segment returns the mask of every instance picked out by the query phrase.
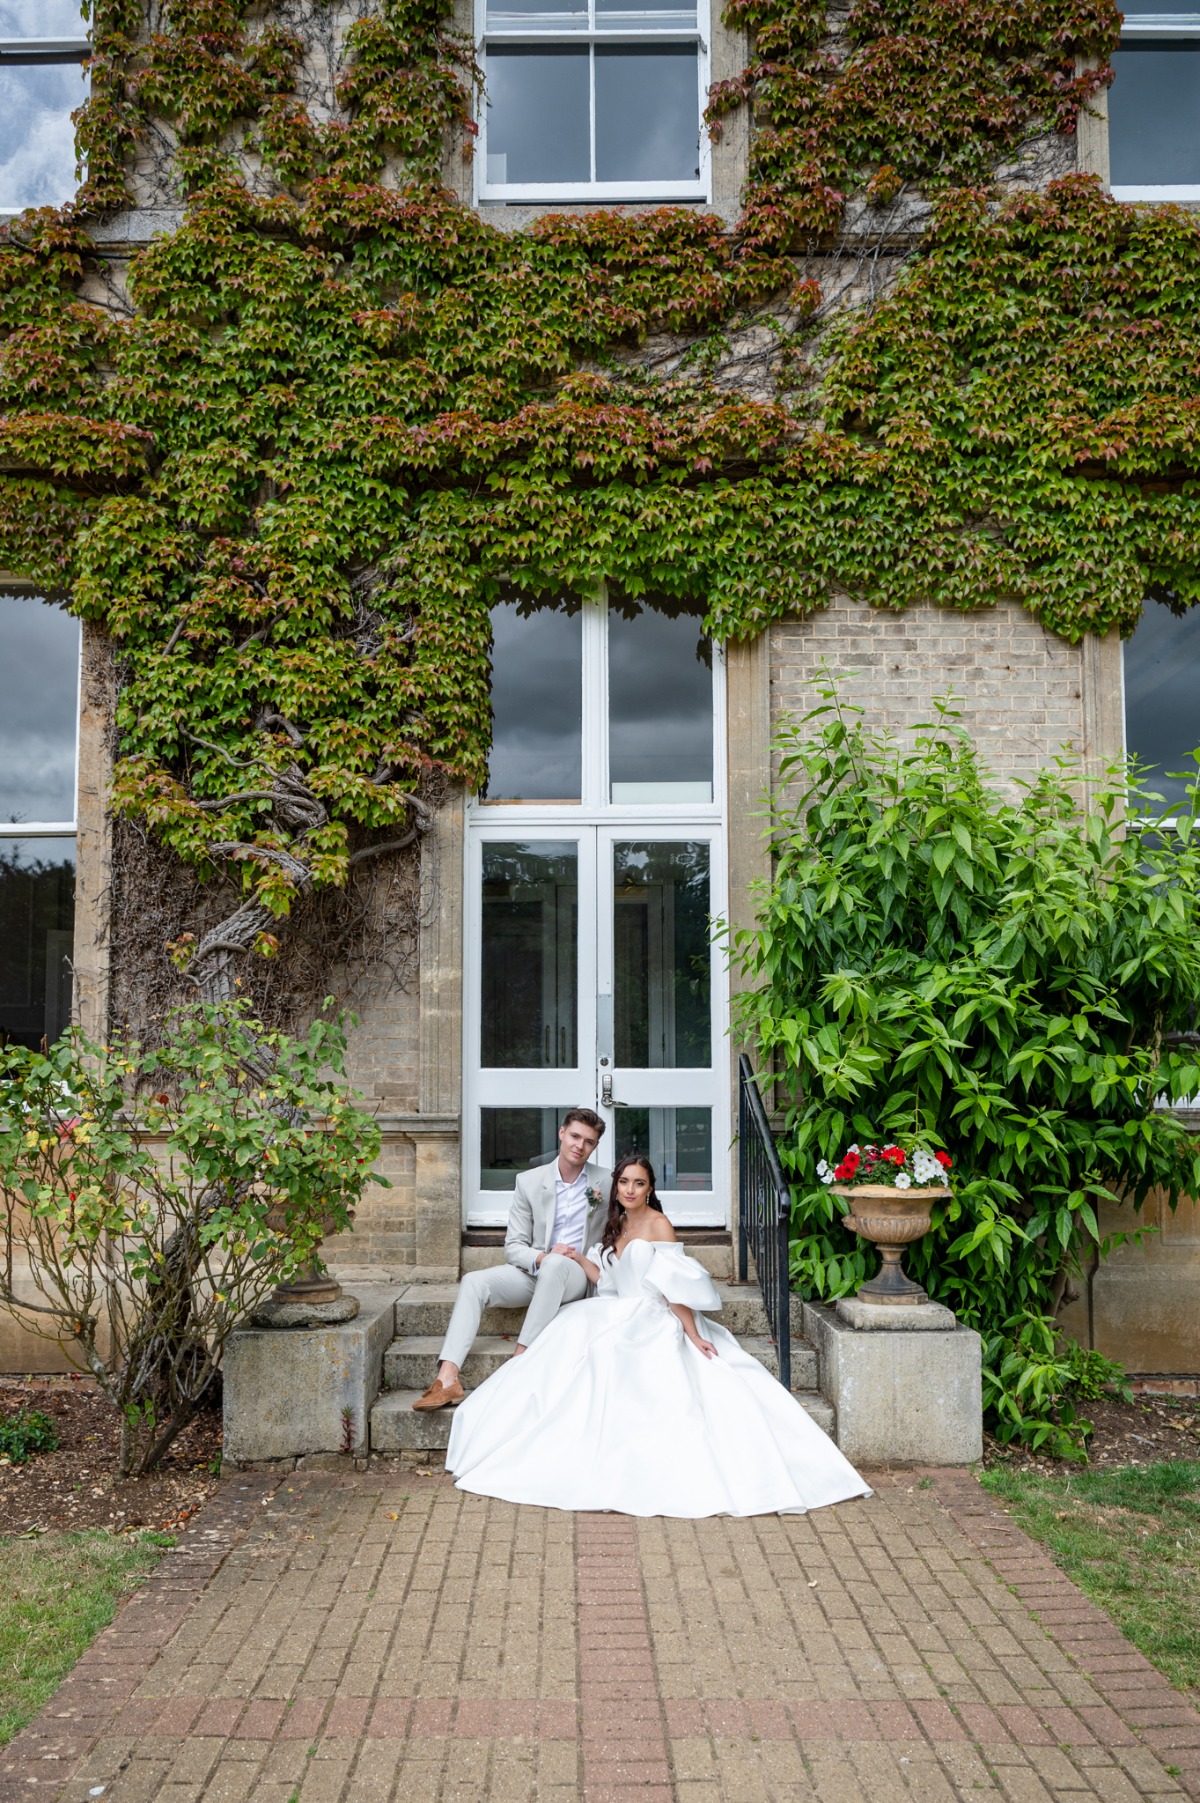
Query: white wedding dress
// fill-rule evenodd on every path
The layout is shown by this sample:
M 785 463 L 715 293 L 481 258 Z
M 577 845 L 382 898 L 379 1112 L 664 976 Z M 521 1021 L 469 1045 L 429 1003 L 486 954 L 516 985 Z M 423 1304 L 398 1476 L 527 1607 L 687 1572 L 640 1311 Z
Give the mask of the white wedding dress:
M 602 1271 L 594 1298 L 565 1307 L 520 1358 L 511 1359 L 457 1406 L 446 1461 L 460 1489 L 513 1502 L 578 1511 L 608 1510 L 638 1516 L 708 1517 L 802 1512 L 871 1493 L 866 1484 L 806 1412 L 726 1330 L 703 1316 L 722 1302 L 707 1272 L 675 1244 L 632 1240 L 620 1259 L 588 1251 Z M 700 1334 L 718 1348 L 709 1360 L 687 1340 L 669 1302 L 692 1307 Z

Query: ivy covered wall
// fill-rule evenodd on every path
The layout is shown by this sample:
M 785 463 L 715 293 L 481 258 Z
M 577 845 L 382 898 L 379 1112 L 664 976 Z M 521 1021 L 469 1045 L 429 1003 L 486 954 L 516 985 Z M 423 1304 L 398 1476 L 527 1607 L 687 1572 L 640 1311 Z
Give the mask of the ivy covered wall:
M 238 910 L 177 947 L 178 960 L 219 989 L 242 947 L 272 955 L 295 904 L 422 833 L 441 777 L 478 785 L 487 752 L 488 607 L 503 582 L 547 589 L 609 579 L 704 596 L 713 633 L 736 640 L 844 594 L 890 610 L 929 600 L 968 610 L 1014 599 L 1065 640 L 1134 624 L 1147 588 L 1196 600 L 1199 226 L 1182 210 L 1122 208 L 1079 174 L 1025 191 L 1039 169 L 1068 166 L 1080 111 L 1105 85 L 1119 17 L 1109 0 L 859 0 L 846 14 L 788 0 L 729 0 L 728 24 L 751 35 L 752 61 L 711 95 L 712 131 L 748 107 L 755 129 L 737 228 L 692 207 L 548 213 L 523 233 L 500 231 L 445 185 L 472 138 L 478 69 L 441 0 L 389 0 L 345 9 L 297 0 L 264 9 L 229 0 L 97 0 L 93 92 L 78 129 L 89 172 L 77 207 L 24 216 L 0 250 L 0 560 L 111 634 L 118 661 L 116 806 L 196 871 L 241 873 Z M 177 228 L 129 250 L 131 205 L 182 206 Z

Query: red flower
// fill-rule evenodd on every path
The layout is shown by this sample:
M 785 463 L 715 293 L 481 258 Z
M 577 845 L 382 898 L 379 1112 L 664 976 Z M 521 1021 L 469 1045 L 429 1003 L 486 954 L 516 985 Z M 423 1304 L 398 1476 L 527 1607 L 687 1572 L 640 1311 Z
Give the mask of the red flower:
M 946 1171 L 952 1167 L 952 1158 L 944 1151 L 937 1151 L 934 1155 L 936 1159 Z
M 852 1178 L 857 1167 L 856 1163 L 852 1163 L 849 1156 L 834 1167 L 834 1178 L 838 1181 L 846 1181 Z
M 900 1167 L 905 1163 L 905 1154 L 898 1146 L 891 1146 L 884 1149 L 882 1157 L 895 1166 Z

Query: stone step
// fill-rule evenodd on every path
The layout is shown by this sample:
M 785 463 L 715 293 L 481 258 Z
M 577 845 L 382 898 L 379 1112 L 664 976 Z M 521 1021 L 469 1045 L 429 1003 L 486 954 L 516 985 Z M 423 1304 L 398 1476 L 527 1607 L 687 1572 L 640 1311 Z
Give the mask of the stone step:
M 456 1286 L 449 1284 L 413 1284 L 401 1293 L 395 1308 L 395 1333 L 403 1337 L 441 1335 L 445 1331 L 456 1294 Z M 716 1286 L 724 1304 L 718 1317 L 721 1323 L 739 1338 L 768 1335 L 768 1322 L 760 1291 L 755 1284 L 740 1285 L 716 1279 Z M 524 1309 L 489 1307 L 483 1313 L 480 1332 L 485 1335 L 517 1334 L 524 1318 Z M 803 1336 L 803 1304 L 798 1296 L 791 1298 L 791 1317 L 793 1344 Z
M 726 1242 L 717 1244 L 685 1244 L 685 1251 L 717 1280 L 729 1281 L 733 1274 L 733 1262 L 735 1255 L 732 1245 Z M 464 1244 L 461 1254 L 463 1272 L 492 1268 L 504 1262 L 502 1245 L 486 1245 Z
M 416 1412 L 412 1406 L 420 1391 L 386 1391 L 375 1403 L 370 1415 L 370 1442 L 372 1451 L 387 1453 L 444 1450 L 448 1442 L 453 1414 L 453 1409 L 430 1412 Z M 796 1398 L 821 1429 L 832 1436 L 834 1431 L 834 1411 L 815 1391 L 796 1392 Z
M 423 1391 L 434 1375 L 440 1343 L 439 1336 L 414 1335 L 394 1340 L 385 1352 L 383 1366 L 383 1387 L 385 1391 Z M 515 1341 L 497 1336 L 481 1336 L 475 1343 L 462 1370 L 464 1388 L 471 1390 L 484 1381 L 512 1355 Z M 792 1377 L 794 1391 L 815 1391 L 817 1384 L 817 1363 L 815 1351 L 808 1342 L 802 1340 L 792 1343 Z M 774 1376 L 778 1376 L 778 1360 L 775 1345 L 766 1336 L 746 1336 L 741 1339 L 742 1346 Z

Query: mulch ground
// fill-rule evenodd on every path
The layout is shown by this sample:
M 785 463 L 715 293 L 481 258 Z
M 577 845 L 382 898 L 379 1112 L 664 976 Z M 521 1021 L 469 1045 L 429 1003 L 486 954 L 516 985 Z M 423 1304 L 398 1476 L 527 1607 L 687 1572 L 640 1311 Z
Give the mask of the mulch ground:
M 216 1491 L 221 1443 L 220 1410 L 205 1411 L 178 1437 L 161 1470 L 148 1478 L 119 1480 L 115 1476 L 119 1435 L 119 1420 L 90 1379 L 69 1376 L 26 1379 L 0 1377 L 0 1416 L 7 1417 L 35 1408 L 53 1420 L 61 1444 L 54 1452 L 36 1454 L 20 1466 L 0 1460 L 0 1536 L 87 1528 L 172 1530 L 188 1520 Z
M 1142 1394 L 1127 1402 L 1115 1397 L 1077 1404 L 1078 1415 L 1092 1422 L 1095 1430 L 1088 1443 L 1089 1464 L 1094 1467 L 1134 1466 L 1168 1459 L 1200 1457 L 1200 1398 Z M 1005 1464 L 1011 1467 L 1049 1472 L 1066 1468 L 1064 1462 L 1053 1460 L 1016 1446 L 1002 1445 L 985 1435 L 985 1465 Z

